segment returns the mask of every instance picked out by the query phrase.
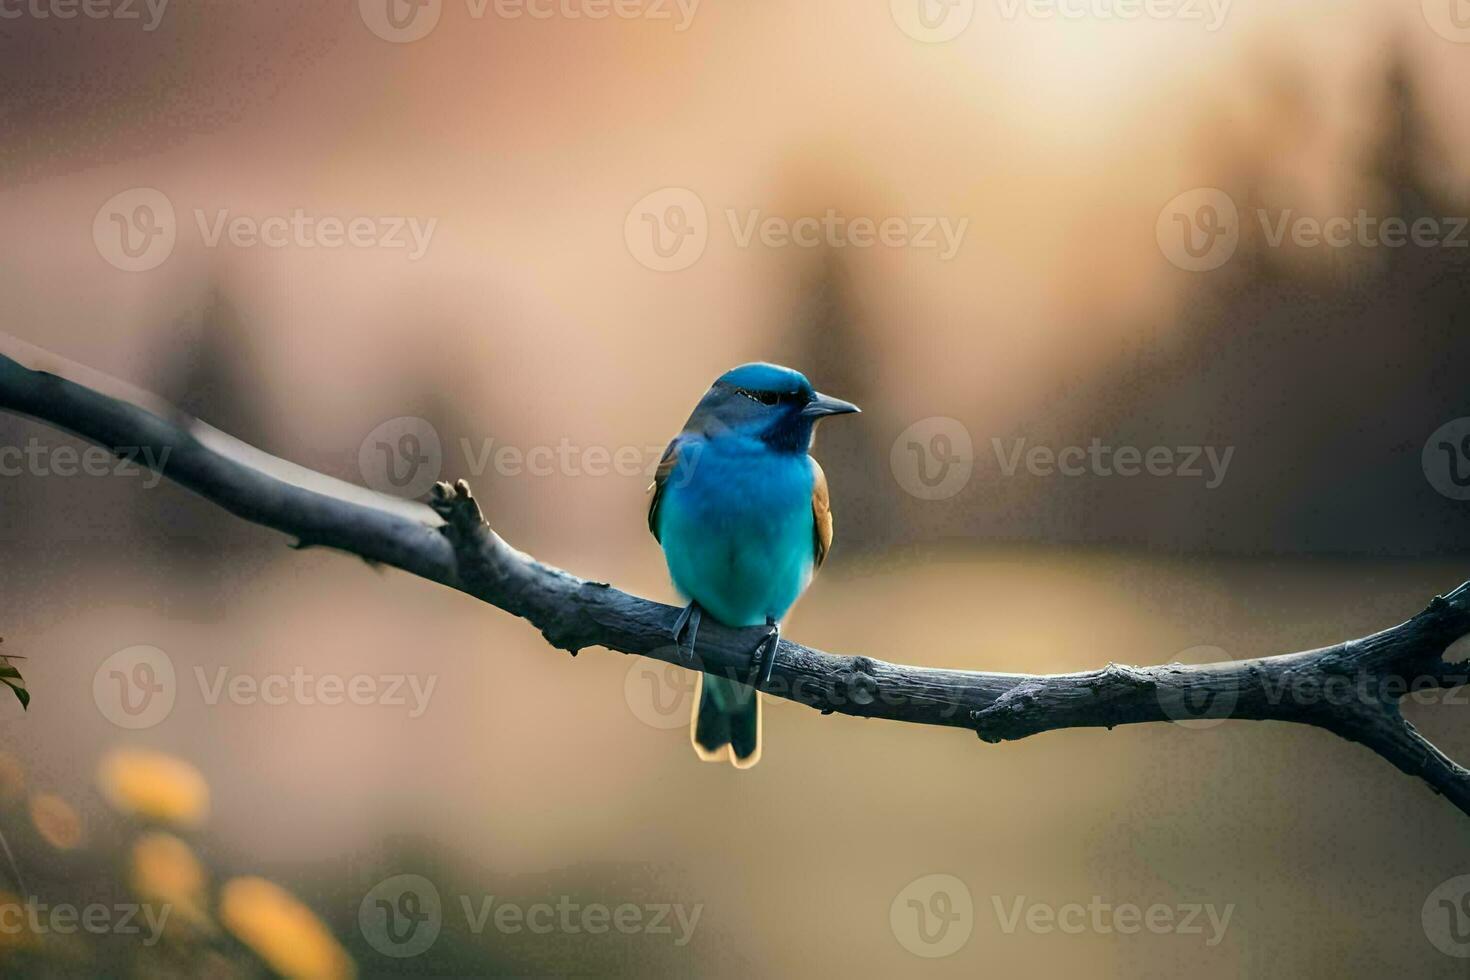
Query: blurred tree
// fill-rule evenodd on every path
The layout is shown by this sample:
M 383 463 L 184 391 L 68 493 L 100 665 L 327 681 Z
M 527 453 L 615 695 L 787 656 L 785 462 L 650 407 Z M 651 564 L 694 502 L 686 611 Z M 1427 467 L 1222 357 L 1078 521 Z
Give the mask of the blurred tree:
M 1050 421 L 1026 434 L 1061 445 L 1086 443 L 1095 436 L 1110 445 L 1236 447 L 1228 475 L 1216 490 L 1190 479 L 1017 479 L 994 488 L 1000 508 L 1028 508 L 1036 516 L 1027 530 L 1070 543 L 1139 544 L 1182 551 L 1398 555 L 1451 554 L 1470 549 L 1470 531 L 1457 502 L 1438 495 L 1424 476 L 1420 456 L 1425 441 L 1441 424 L 1469 413 L 1463 380 L 1454 369 L 1470 356 L 1470 248 L 1450 244 L 1386 246 L 1376 237 L 1341 248 L 1271 240 L 1283 216 L 1306 217 L 1309 198 L 1277 162 L 1295 141 L 1310 139 L 1314 101 L 1290 70 L 1262 71 L 1272 130 L 1266 139 L 1245 140 L 1225 122 L 1202 129 L 1200 142 L 1215 183 L 1239 205 L 1241 235 L 1236 254 L 1221 269 L 1187 275 L 1174 324 L 1162 334 L 1140 329 L 1106 369 L 1069 392 Z M 1379 118 L 1362 136 L 1365 152 L 1330 213 L 1354 219 L 1361 208 L 1371 218 L 1433 219 L 1440 234 L 1449 235 L 1470 201 L 1451 196 L 1436 176 L 1435 122 L 1427 115 L 1403 49 L 1397 46 L 1383 71 Z
M 849 269 L 844 259 L 832 247 L 820 250 L 804 284 L 804 298 L 789 327 L 789 340 L 777 347 L 786 363 L 801 367 L 819 390 L 829 392 L 871 409 L 879 392 L 877 374 L 880 369 L 865 338 L 860 305 L 854 295 Z M 872 425 L 820 426 L 818 432 L 816 454 L 834 490 L 833 511 L 839 530 L 834 546 L 850 553 L 889 546 L 901 540 L 902 524 L 892 519 L 892 481 L 887 472 L 888 447 L 881 444 Z
M 186 413 L 256 446 L 270 446 L 275 441 L 257 399 L 261 386 L 255 382 L 256 361 L 251 352 L 251 331 L 225 287 L 215 282 L 205 291 L 198 302 L 161 333 L 152 362 L 159 365 L 156 376 L 146 385 Z M 193 580 L 206 567 L 240 562 L 241 548 L 272 549 L 277 544 L 264 536 L 244 534 L 230 516 L 191 495 L 178 493 L 162 483 L 157 491 L 171 495 L 168 507 L 159 507 L 152 494 L 131 494 L 127 504 L 145 542 L 168 553 L 167 561 L 187 563 L 195 574 L 181 576 L 181 581 Z

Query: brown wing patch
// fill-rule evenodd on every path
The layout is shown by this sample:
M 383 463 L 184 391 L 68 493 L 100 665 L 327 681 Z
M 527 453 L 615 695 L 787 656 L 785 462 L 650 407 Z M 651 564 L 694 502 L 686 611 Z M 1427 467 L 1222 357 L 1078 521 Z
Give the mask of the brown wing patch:
M 828 485 L 824 472 L 818 463 L 813 458 L 814 481 L 812 505 L 814 522 L 814 570 L 821 567 L 830 548 L 833 536 L 833 520 L 831 512 Z
M 648 511 L 648 526 L 655 539 L 659 539 L 658 522 L 658 514 L 665 486 L 677 463 L 679 440 L 676 436 L 666 448 L 657 468 L 653 482 L 648 489 L 653 492 Z

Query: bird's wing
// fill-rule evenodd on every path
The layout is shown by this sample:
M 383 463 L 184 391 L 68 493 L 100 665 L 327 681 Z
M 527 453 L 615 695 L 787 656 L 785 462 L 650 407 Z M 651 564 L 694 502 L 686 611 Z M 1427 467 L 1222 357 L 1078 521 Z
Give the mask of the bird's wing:
M 685 436 L 681 434 L 670 442 L 659 462 L 653 482 L 648 489 L 652 492 L 648 513 L 648 526 L 654 537 L 659 539 L 658 515 L 665 487 L 678 462 L 681 444 L 685 441 Z
M 814 477 L 812 504 L 814 523 L 814 570 L 821 567 L 830 548 L 833 536 L 833 521 L 831 513 L 828 485 L 824 472 L 814 458 L 812 462 Z

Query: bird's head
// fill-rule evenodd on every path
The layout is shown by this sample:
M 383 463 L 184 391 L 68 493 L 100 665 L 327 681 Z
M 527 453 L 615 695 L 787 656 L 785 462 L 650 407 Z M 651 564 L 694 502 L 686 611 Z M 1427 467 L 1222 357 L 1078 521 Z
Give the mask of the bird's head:
M 717 379 L 699 404 L 690 420 L 690 428 L 696 428 L 712 436 L 724 431 L 760 440 L 777 451 L 805 452 L 810 448 L 815 424 L 823 417 L 861 412 L 854 404 L 817 392 L 803 374 L 790 368 L 766 363 L 749 363 L 733 369 Z

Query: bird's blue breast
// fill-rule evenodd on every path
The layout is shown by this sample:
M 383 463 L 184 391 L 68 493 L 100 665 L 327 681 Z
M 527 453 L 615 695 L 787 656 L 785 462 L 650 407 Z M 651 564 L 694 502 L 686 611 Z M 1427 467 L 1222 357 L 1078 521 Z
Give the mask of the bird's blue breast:
M 665 487 L 659 514 L 659 538 L 676 589 L 728 626 L 753 626 L 784 617 L 810 581 L 814 559 L 812 496 L 814 477 L 811 461 L 805 453 L 776 453 L 753 441 L 731 436 L 716 439 L 694 438 L 680 450 L 678 462 Z

